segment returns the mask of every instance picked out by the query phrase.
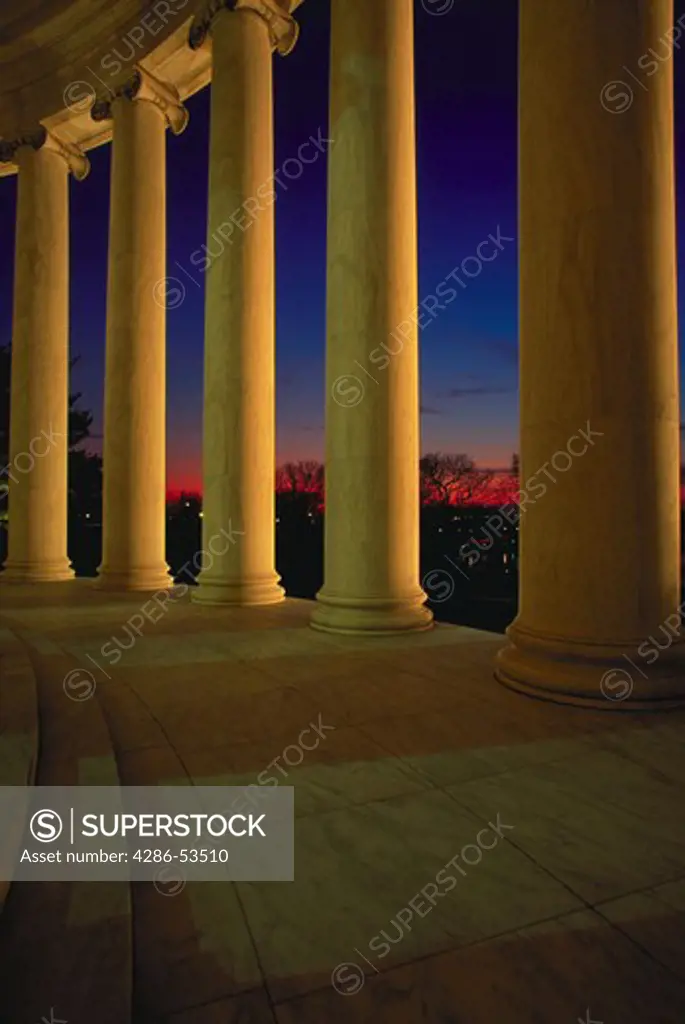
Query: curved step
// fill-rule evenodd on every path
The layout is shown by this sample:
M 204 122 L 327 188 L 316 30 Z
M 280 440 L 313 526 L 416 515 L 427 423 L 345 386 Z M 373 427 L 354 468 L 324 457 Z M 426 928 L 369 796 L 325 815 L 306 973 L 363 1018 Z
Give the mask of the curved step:
M 8 1020 L 39 1020 L 44 1016 L 67 1019 L 70 1024 L 91 1024 L 95 1006 L 99 1024 L 127 1024 L 131 1019 L 132 991 L 132 939 L 130 887 L 128 882 L 81 882 L 26 883 L 11 886 L 0 922 L 0 956 L 8 982 L 4 985 L 2 1010 L 8 1014 Z M 40 745 L 33 781 L 40 786 L 119 786 L 117 766 L 107 725 L 95 692 L 94 699 L 69 699 L 67 681 L 81 668 L 75 658 L 41 635 L 17 628 L 14 633 L 28 650 L 36 684 Z
M 219 881 L 186 883 L 180 872 L 172 867 L 166 874 L 165 884 L 158 886 L 145 882 L 132 882 L 134 942 L 134 1024 L 167 1024 L 172 1021 L 196 1023 L 253 1018 L 247 1009 L 266 996 L 254 992 L 262 980 L 249 939 L 244 947 L 236 943 L 235 934 L 243 934 L 245 927 L 235 884 Z M 121 783 L 133 786 L 181 786 L 194 785 L 181 758 L 146 704 L 126 682 L 126 671 L 98 688 L 117 754 Z M 273 1016 L 259 1004 L 261 1012 L 254 1020 L 271 1021 Z
M 6 622 L 0 619 L 0 786 L 32 786 L 35 780 L 38 751 L 38 711 L 37 684 L 33 667 L 24 645 Z M 21 817 L 3 824 L 0 834 L 3 856 L 16 856 L 21 846 L 25 823 Z M 0 913 L 3 909 L 10 887 L 10 881 L 0 880 Z

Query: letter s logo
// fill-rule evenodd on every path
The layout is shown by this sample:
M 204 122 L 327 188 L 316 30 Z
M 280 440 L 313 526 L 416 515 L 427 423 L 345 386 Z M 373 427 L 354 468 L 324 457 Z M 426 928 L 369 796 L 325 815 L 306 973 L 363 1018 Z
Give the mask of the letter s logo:
M 29 829 L 33 838 L 40 842 L 51 842 L 57 839 L 62 831 L 63 825 L 60 816 L 54 810 L 48 809 L 44 809 L 34 813 L 30 821 Z

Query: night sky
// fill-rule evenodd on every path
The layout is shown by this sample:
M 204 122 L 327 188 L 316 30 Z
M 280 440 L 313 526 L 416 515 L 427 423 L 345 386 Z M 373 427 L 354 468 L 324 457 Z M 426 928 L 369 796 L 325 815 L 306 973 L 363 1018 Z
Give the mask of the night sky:
M 416 0 L 416 64 L 419 225 L 419 299 L 429 294 L 492 233 L 516 237 L 517 15 L 514 0 L 510 0 Z M 504 467 L 517 449 L 517 246 L 513 240 L 421 333 L 423 451 L 466 452 L 483 466 Z M 284 187 L 276 187 L 277 283 L 277 461 L 323 457 L 325 316 L 326 159 L 324 154 L 295 180 L 281 176 Z M 190 124 L 178 138 L 168 132 L 168 274 L 177 278 L 175 299 L 185 290 L 183 301 L 168 312 L 168 490 L 200 489 L 204 274 L 189 258 L 206 240 L 209 87 L 188 101 Z M 102 431 L 110 145 L 89 152 L 93 169 L 84 183 L 71 182 L 71 351 L 81 358 L 72 373 L 72 390 L 83 392 L 82 405 L 94 410 L 96 434 Z M 297 12 L 302 32 L 294 52 L 286 58 L 274 57 L 276 169 L 310 137 L 327 136 L 329 5 L 325 0 L 307 0 Z M 16 178 L 0 179 L 0 345 L 11 339 L 12 264 Z M 681 371 L 685 361 L 685 59 L 678 54 L 676 68 L 680 275 Z M 685 12 L 685 0 L 678 0 L 678 14 Z

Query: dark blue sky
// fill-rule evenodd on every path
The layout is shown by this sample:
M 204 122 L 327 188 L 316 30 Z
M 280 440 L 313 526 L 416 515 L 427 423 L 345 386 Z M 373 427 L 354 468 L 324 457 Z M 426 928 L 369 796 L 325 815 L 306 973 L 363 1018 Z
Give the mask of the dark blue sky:
M 491 233 L 516 237 L 517 54 L 517 12 L 513 0 L 458 0 L 442 15 L 427 13 L 449 6 L 449 0 L 416 0 L 416 70 L 419 219 L 419 293 L 423 299 Z M 467 453 L 483 465 L 506 466 L 517 447 L 517 244 L 511 241 L 421 333 L 423 449 Z M 324 155 L 276 192 L 278 459 L 322 457 L 324 415 L 326 163 Z M 170 488 L 199 486 L 201 470 L 203 275 L 189 260 L 206 239 L 209 89 L 189 100 L 190 122 L 183 136 L 168 135 L 168 272 L 184 283 L 185 299 L 168 313 L 168 475 Z M 94 410 L 100 433 L 103 383 L 110 146 L 90 152 L 92 171 L 84 183 L 72 182 L 71 345 L 80 360 L 73 372 L 72 388 L 83 392 L 82 404 Z M 324 0 L 307 0 L 296 13 L 302 30 L 295 50 L 287 58 L 275 57 L 276 168 L 280 168 L 310 136 L 327 135 L 329 4 Z M 0 344 L 11 337 L 11 240 L 14 229 L 15 178 L 0 180 L 0 265 Z M 679 177 L 681 368 L 685 360 L 682 325 L 685 311 L 685 59 L 676 57 L 677 134 Z M 678 0 L 679 13 L 685 11 L 685 0 Z

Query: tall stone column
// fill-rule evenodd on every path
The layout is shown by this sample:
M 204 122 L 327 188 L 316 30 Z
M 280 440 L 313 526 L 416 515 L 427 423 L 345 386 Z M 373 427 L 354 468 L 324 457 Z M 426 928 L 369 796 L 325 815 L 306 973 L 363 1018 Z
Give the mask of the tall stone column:
M 680 605 L 679 405 L 678 394 L 674 166 L 673 61 L 668 37 L 673 24 L 673 0 L 603 0 L 558 5 L 522 0 L 520 44 L 520 207 L 521 481 L 528 498 L 521 516 L 520 614 L 509 630 L 510 645 L 499 654 L 496 673 L 501 681 L 522 691 L 557 701 L 609 707 L 665 706 L 685 698 L 685 682 Z
M 2 579 L 6 582 L 45 582 L 66 580 L 74 576 L 67 554 L 68 357 L 68 301 L 69 253 L 68 176 L 70 170 L 79 181 L 87 175 L 90 163 L 80 151 L 42 129 L 2 146 L 1 160 L 13 160 L 18 166 L 18 183 L 11 377 L 10 461 L 0 481 L 9 491 L 9 548 Z
M 419 584 L 419 404 L 417 318 L 417 259 L 413 23 L 413 0 L 332 0 L 328 228 L 325 580 L 312 617 L 312 626 L 326 631 L 364 634 L 428 629 L 432 619 Z
M 165 132 L 168 124 L 177 135 L 187 124 L 187 114 L 174 90 L 140 69 L 112 99 L 96 103 L 91 114 L 95 120 L 113 119 L 108 272 L 103 461 L 103 550 L 97 585 L 110 590 L 155 590 L 172 584 L 165 558 L 166 495 L 165 422 L 165 308 L 162 294 L 166 267 L 166 195 Z
M 194 22 L 189 43 L 195 48 L 211 40 L 212 54 L 208 229 L 206 280 L 203 465 L 203 549 L 207 557 L 191 597 L 200 603 L 225 605 L 269 605 L 284 599 L 275 568 L 275 358 L 274 331 L 274 166 L 272 112 L 272 52 L 289 53 L 297 38 L 297 26 L 274 2 L 237 3 L 214 4 L 214 15 Z

